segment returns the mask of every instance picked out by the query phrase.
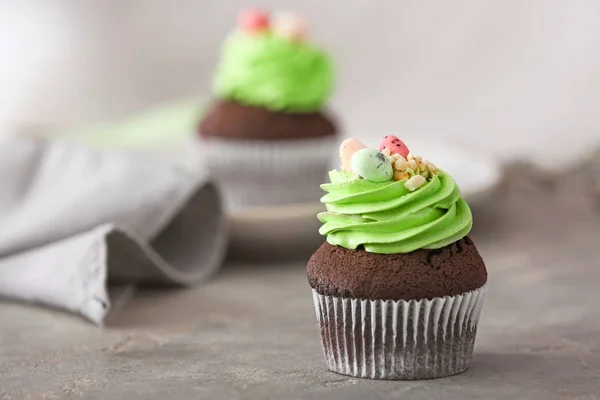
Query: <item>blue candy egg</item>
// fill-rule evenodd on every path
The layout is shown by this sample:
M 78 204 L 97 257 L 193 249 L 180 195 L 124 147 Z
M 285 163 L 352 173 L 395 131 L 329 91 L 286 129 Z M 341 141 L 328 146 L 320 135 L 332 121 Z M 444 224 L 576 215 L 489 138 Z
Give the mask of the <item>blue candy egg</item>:
M 392 180 L 394 174 L 392 165 L 384 154 L 374 149 L 368 148 L 359 149 L 352 157 L 351 162 L 352 171 L 364 179 L 373 182 L 384 182 Z

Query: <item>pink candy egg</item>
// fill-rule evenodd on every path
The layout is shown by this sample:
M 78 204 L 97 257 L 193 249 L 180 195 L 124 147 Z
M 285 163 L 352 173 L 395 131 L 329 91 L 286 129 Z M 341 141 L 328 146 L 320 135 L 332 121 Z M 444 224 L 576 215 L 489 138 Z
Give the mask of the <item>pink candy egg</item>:
M 274 22 L 274 30 L 282 36 L 295 41 L 303 41 L 306 37 L 306 26 L 302 18 L 292 13 L 281 13 L 281 12 L 276 15 Z
M 352 173 L 351 161 L 352 157 L 357 151 L 366 147 L 363 143 L 356 139 L 352 138 L 348 138 L 341 143 L 339 151 L 340 161 L 341 159 L 342 168 L 344 171 Z
M 410 151 L 404 142 L 403 142 L 397 137 L 393 135 L 386 135 L 383 139 L 379 147 L 379 152 L 386 148 L 389 149 L 391 154 L 399 154 L 405 158 L 407 157 Z
M 248 9 L 241 12 L 238 18 L 238 25 L 245 31 L 250 33 L 263 31 L 268 30 L 270 26 L 270 22 L 269 17 L 267 13 L 259 9 Z

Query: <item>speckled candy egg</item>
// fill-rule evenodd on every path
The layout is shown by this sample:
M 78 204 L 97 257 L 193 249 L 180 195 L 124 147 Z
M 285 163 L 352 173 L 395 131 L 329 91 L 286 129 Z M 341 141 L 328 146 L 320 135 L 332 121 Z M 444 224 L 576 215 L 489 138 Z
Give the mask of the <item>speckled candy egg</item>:
M 374 182 L 385 182 L 393 179 L 393 168 L 390 162 L 384 154 L 374 149 L 368 148 L 358 150 L 352 157 L 351 162 L 352 171 L 364 179 Z
M 407 157 L 410 151 L 404 142 L 403 142 L 397 137 L 393 135 L 389 135 L 384 137 L 379 147 L 380 151 L 386 148 L 389 149 L 391 154 L 398 154 L 405 158 Z
M 252 33 L 267 31 L 270 26 L 270 22 L 269 15 L 265 12 L 260 9 L 251 8 L 242 11 L 238 16 L 238 24 L 245 32 Z
M 301 41 L 305 40 L 307 33 L 305 22 L 300 17 L 293 13 L 287 12 L 279 12 L 275 14 L 274 23 L 274 30 L 282 36 L 290 40 L 297 41 Z
M 339 153 L 343 171 L 353 173 L 352 169 L 351 162 L 353 156 L 357 151 L 366 147 L 363 143 L 353 138 L 349 138 L 344 140 L 340 146 Z

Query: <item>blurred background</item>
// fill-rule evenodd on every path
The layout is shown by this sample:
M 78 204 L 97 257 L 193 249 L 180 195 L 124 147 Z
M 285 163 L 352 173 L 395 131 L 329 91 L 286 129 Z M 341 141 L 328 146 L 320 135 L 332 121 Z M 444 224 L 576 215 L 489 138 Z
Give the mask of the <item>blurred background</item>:
M 312 40 L 330 50 L 337 60 L 338 84 L 331 106 L 342 116 L 346 135 L 375 140 L 392 130 L 399 137 L 418 136 L 464 144 L 485 155 L 502 158 L 525 157 L 553 167 L 557 158 L 576 160 L 591 144 L 600 142 L 600 79 L 596 78 L 600 65 L 600 5 L 597 1 L 543 2 L 508 0 L 407 1 L 403 0 L 348 0 L 342 4 L 314 0 L 292 1 L 262 0 L 261 6 L 296 10 L 308 20 Z M 3 133 L 14 129 L 56 131 L 118 120 L 170 101 L 189 98 L 204 98 L 209 95 L 211 78 L 223 39 L 234 26 L 236 13 L 248 2 L 241 0 L 214 1 L 182 0 L 131 0 L 125 1 L 1 0 L 0 11 L 0 119 Z

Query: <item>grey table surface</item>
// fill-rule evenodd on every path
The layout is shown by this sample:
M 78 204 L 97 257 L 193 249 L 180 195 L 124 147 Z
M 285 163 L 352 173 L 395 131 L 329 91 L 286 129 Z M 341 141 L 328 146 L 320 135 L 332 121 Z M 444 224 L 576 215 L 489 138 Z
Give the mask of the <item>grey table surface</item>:
M 539 179 L 520 182 L 517 175 L 510 179 L 511 191 L 502 186 L 485 207 L 474 206 L 476 226 L 473 236 L 488 265 L 490 290 L 484 310 L 471 368 L 461 375 L 437 380 L 401 382 L 354 379 L 326 371 L 318 339 L 313 305 L 302 262 L 272 265 L 227 267 L 214 281 L 192 290 L 144 290 L 111 318 L 106 329 L 98 329 L 73 316 L 24 305 L 0 304 L 0 399 L 60 399 L 65 398 L 116 399 L 454 399 L 600 399 L 600 214 L 588 193 L 570 179 L 562 179 L 558 185 Z

